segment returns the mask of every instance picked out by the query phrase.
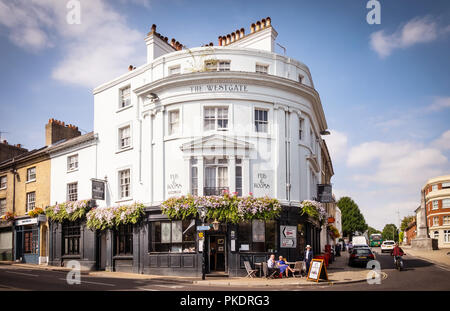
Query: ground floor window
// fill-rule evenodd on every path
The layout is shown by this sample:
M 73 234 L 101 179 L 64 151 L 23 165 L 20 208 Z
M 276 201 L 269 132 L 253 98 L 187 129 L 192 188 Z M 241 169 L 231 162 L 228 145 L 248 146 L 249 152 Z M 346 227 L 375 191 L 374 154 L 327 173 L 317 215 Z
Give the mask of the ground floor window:
M 191 253 L 195 252 L 195 240 L 196 228 L 194 220 L 181 220 L 179 221 L 173 221 L 153 222 L 150 224 L 149 237 L 149 252 L 160 252 Z
M 439 231 L 434 231 L 433 239 L 434 238 L 435 239 L 439 239 Z
M 23 253 L 26 254 L 37 254 L 38 252 L 38 234 L 37 230 L 25 230 L 24 233 L 24 244 Z
M 260 252 L 276 252 L 277 246 L 277 221 L 269 221 L 253 220 L 252 222 L 244 223 L 240 223 L 238 226 L 238 233 L 239 251 Z
M 62 243 L 63 255 L 80 255 L 80 229 L 81 225 L 79 221 L 71 222 L 67 221 L 62 224 Z
M 127 224 L 125 225 L 121 225 L 115 230 L 114 249 L 114 253 L 116 256 L 119 255 L 132 255 L 133 253 L 133 225 L 131 224 Z
M 450 230 L 444 230 L 444 242 L 446 243 L 450 243 Z

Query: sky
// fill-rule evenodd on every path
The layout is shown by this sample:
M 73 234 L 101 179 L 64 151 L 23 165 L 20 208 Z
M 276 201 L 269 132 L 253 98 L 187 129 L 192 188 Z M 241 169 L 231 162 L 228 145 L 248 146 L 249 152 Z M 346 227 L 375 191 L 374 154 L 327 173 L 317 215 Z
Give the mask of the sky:
M 278 34 L 276 42 L 286 48 L 286 55 L 305 63 L 310 69 L 316 89 L 320 95 L 331 135 L 324 136 L 329 147 L 334 167 L 333 188 L 336 197 L 349 196 L 358 204 L 368 224 L 380 230 L 388 223 L 399 224 L 399 218 L 413 214 L 420 203 L 420 189 L 429 178 L 450 173 L 450 0 L 380 0 L 381 24 L 369 24 L 365 18 L 371 10 L 366 8 L 367 0 L 264 1 L 122 0 L 0 0 L 0 133 L 1 139 L 31 149 L 42 147 L 45 143 L 45 125 L 50 117 L 76 125 L 85 133 L 93 130 L 93 88 L 126 72 L 129 65 L 139 66 L 146 63 L 146 49 L 144 38 L 154 23 L 158 32 L 191 48 L 212 42 L 217 45 L 217 37 L 243 27 L 248 34 L 251 23 L 269 16 Z M 73 3 L 80 3 L 80 24 L 67 23 L 74 20 Z M 285 52 L 277 45 L 276 53 Z

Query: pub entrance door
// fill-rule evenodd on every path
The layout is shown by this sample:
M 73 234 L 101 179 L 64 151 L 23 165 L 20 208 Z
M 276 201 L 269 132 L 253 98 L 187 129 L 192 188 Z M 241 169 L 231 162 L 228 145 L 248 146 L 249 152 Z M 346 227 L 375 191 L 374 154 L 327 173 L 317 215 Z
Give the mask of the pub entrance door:
M 208 247 L 209 253 L 209 269 L 210 273 L 223 273 L 227 271 L 226 248 L 226 234 L 218 234 L 216 235 L 209 235 L 208 237 L 209 243 Z

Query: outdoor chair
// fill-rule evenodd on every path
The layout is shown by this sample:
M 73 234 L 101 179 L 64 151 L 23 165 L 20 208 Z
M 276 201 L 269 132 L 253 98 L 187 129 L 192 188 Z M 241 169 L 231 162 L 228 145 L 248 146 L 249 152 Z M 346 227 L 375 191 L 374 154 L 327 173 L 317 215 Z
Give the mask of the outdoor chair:
M 305 262 L 301 261 L 296 261 L 293 270 L 294 270 L 292 274 L 294 276 L 292 277 L 302 277 L 302 273 L 306 270 L 306 267 Z M 296 273 L 298 273 L 298 275 L 296 276 Z
M 269 276 L 269 271 L 268 266 L 266 262 L 262 262 L 263 272 L 264 276 L 267 278 L 274 278 L 277 273 L 278 273 L 277 269 L 273 269 L 273 270 Z
M 244 265 L 247 272 L 247 276 L 245 277 L 249 277 L 252 278 L 256 277 L 256 272 L 259 270 L 253 269 L 251 268 L 250 263 L 249 261 L 244 261 Z

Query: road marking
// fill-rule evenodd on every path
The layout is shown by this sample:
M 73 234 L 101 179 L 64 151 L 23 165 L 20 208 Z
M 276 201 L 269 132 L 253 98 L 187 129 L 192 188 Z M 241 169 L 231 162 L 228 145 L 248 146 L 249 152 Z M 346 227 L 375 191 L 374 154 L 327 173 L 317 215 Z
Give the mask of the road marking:
M 146 288 L 137 288 L 138 290 L 151 291 L 161 291 L 157 289 Z
M 174 285 L 157 285 L 159 284 L 156 285 L 154 286 L 158 286 L 162 287 L 175 289 L 180 288 L 184 288 L 184 286 Z
M 37 277 L 38 277 L 38 275 L 26 273 L 18 272 L 10 271 L 6 271 L 4 272 L 9 273 L 23 275 Z
M 115 284 L 103 283 L 99 282 L 87 281 L 83 280 L 83 281 L 80 282 L 82 283 L 86 283 L 98 285 L 112 286 L 116 286 Z M 67 281 L 67 279 L 61 278 L 60 279 L 60 280 Z M 78 285 L 82 285 L 80 284 L 75 284 Z

